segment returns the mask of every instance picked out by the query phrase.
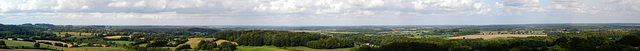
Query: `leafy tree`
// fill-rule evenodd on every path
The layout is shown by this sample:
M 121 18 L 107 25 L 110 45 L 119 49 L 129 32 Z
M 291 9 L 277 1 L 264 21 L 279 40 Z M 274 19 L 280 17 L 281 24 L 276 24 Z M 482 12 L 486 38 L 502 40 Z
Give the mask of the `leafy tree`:
M 569 41 L 564 35 L 563 37 L 561 37 L 555 40 L 554 43 L 554 44 L 558 44 L 565 43 Z
M 382 51 L 449 51 L 447 50 L 449 49 L 444 46 L 431 43 L 427 43 L 411 42 L 395 42 L 393 43 L 381 46 L 380 47 Z
M 237 49 L 236 45 L 230 42 L 223 42 L 220 44 L 220 48 L 221 50 L 219 51 L 232 51 Z
M 34 46 L 35 47 L 40 47 L 40 44 L 39 43 L 35 43 Z
M 6 47 L 6 45 L 5 41 L 0 40 L 0 47 Z
M 595 45 L 596 47 L 596 44 L 594 44 L 583 38 L 575 37 L 572 38 L 571 37 L 569 42 L 566 42 L 568 43 L 561 46 L 564 48 L 566 48 L 572 51 L 583 51 L 594 50 L 596 49 Z
M 201 40 L 198 44 L 198 47 L 195 49 L 202 50 L 215 50 L 213 49 L 217 47 L 217 46 L 216 42 L 212 41 Z
M 329 38 L 327 39 L 323 39 L 315 41 L 311 41 L 307 42 L 306 46 L 312 48 L 321 49 L 325 49 L 340 48 L 353 47 L 354 43 L 352 40 L 346 40 L 334 38 Z
M 252 34 L 248 34 L 250 35 L 243 35 L 239 37 L 239 38 L 235 40 L 238 44 L 242 45 L 255 46 L 260 46 L 264 45 L 264 38 L 261 37 L 263 36 Z
M 183 49 L 192 49 L 190 45 L 189 44 L 185 44 L 185 45 L 178 46 L 175 50 L 177 51 Z
M 617 43 L 627 45 L 636 46 L 640 46 L 640 37 L 637 35 L 625 35 L 625 36 L 621 38 L 621 39 L 617 41 Z
M 169 42 L 165 40 L 156 40 L 152 42 L 147 45 L 147 47 L 160 47 L 167 46 L 165 45 Z

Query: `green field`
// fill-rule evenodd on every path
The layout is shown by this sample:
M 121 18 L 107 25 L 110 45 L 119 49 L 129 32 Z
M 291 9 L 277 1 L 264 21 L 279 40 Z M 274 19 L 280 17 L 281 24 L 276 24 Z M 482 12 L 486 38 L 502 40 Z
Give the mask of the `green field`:
M 272 46 L 237 46 L 237 50 L 235 51 L 291 51 L 293 50 L 282 49 L 278 47 Z
M 127 41 L 111 41 L 109 42 L 114 42 L 118 44 L 128 44 L 133 43 L 135 42 Z
M 149 44 L 145 43 L 143 44 L 139 44 L 140 47 L 145 47 Z
M 286 48 L 292 50 L 307 51 L 349 51 L 352 49 L 350 48 L 343 48 L 329 49 L 315 49 L 302 46 L 299 46 L 295 47 L 288 47 Z
M 20 41 L 16 41 L 3 39 L 1 40 L 6 42 L 4 43 L 8 46 L 33 46 L 34 44 L 34 42 Z M 43 45 L 42 43 L 41 45 Z
M 127 49 L 116 47 L 70 47 L 72 48 L 65 47 L 61 47 L 45 44 L 41 43 L 41 46 L 39 47 L 46 47 L 50 48 L 55 49 L 66 51 L 127 51 Z M 32 46 L 36 43 L 35 42 L 19 41 L 15 41 L 2 39 L 3 42 L 4 40 L 8 47 L 9 46 Z

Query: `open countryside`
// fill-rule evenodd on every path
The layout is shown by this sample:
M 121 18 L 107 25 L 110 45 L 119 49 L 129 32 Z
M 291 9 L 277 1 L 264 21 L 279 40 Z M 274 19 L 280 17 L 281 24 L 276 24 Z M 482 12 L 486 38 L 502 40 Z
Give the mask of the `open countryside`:
M 640 51 L 640 0 L 0 0 L 0 51 Z

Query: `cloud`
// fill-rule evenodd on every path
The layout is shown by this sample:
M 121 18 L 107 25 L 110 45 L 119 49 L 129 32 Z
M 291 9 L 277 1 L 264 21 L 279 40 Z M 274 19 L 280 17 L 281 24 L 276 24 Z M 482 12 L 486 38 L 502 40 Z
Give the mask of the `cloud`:
M 505 9 L 503 14 L 500 15 L 522 15 L 523 12 L 549 12 L 551 10 L 550 7 L 546 7 L 541 4 L 539 0 L 499 0 L 502 2 L 495 2 L 496 6 L 499 8 L 505 8 Z
M 0 0 L 0 12 L 45 12 L 51 8 L 49 6 L 53 5 L 50 0 Z
M 617 18 L 621 17 L 630 18 L 634 16 L 640 16 L 640 1 L 636 0 L 0 0 L 0 18 L 4 18 L 4 20 L 27 20 L 27 18 L 52 18 L 50 20 L 59 20 L 59 23 L 78 21 L 86 21 L 84 22 L 73 22 L 78 24 L 90 22 L 104 23 L 104 24 L 116 22 L 157 22 L 159 25 L 162 22 L 181 24 L 180 22 L 214 22 L 214 24 L 276 24 L 291 25 L 321 23 L 330 24 L 334 23 L 347 24 L 368 24 L 374 22 L 378 22 L 387 24 L 404 23 L 418 23 L 424 20 L 448 21 L 438 19 L 462 19 L 484 17 L 506 18 L 519 17 L 525 18 L 532 17 L 563 17 L 561 18 L 586 16 L 597 17 L 613 17 Z M 198 23 L 202 25 L 208 23 Z M 379 21 L 388 19 L 388 21 Z M 129 23 L 132 24 L 140 24 L 138 23 Z

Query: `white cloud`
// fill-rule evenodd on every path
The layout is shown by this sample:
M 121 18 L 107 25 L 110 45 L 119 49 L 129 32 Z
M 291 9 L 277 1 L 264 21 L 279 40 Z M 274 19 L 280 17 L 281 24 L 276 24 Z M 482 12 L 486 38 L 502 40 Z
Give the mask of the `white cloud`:
M 0 12 L 5 12 L 16 11 L 20 12 L 18 11 L 40 11 L 47 10 L 51 7 L 47 7 L 53 4 L 48 0 L 0 0 Z
M 539 0 L 501 0 L 503 3 L 496 2 L 496 6 L 499 8 L 505 8 L 505 10 L 503 14 L 499 14 L 502 15 L 521 15 L 522 12 L 549 12 L 550 8 L 551 7 L 547 7 L 543 6 L 542 5 Z
M 295 24 L 309 20 L 314 21 L 372 21 L 386 19 L 402 19 L 413 20 L 411 18 L 442 18 L 457 17 L 461 18 L 476 17 L 490 17 L 493 15 L 501 15 L 505 16 L 518 15 L 546 14 L 557 15 L 605 15 L 600 17 L 615 16 L 625 16 L 627 17 L 640 16 L 640 0 L 502 0 L 495 2 L 491 0 L 403 0 L 0 0 L 0 18 L 6 18 L 29 17 L 28 15 L 20 16 L 16 16 L 12 13 L 48 13 L 46 16 L 56 17 L 60 19 L 69 19 L 80 20 L 84 19 L 95 20 L 103 19 L 116 20 L 122 19 L 135 20 L 182 20 L 187 23 L 191 20 L 209 21 L 216 20 L 224 20 L 226 21 L 239 20 L 241 21 L 233 21 L 241 23 L 244 21 L 267 22 L 270 20 L 280 20 L 272 23 L 284 22 L 287 24 Z

